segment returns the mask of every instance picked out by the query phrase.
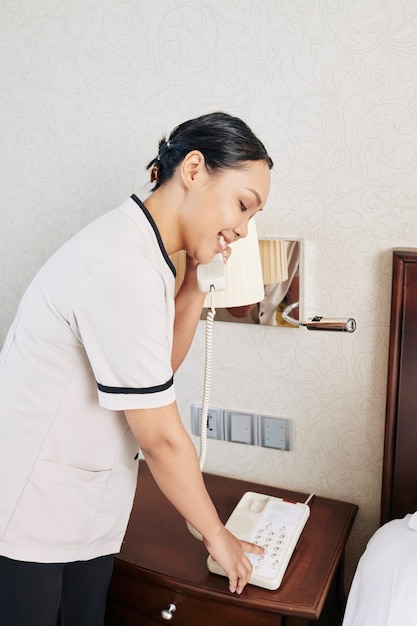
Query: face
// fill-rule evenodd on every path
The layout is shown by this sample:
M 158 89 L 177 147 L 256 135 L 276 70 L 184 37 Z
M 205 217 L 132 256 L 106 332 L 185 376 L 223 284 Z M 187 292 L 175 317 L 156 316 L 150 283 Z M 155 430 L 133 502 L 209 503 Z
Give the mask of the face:
M 242 168 L 230 169 L 210 175 L 205 168 L 198 171 L 189 188 L 184 212 L 183 229 L 184 240 L 183 245 L 189 255 L 199 263 L 209 263 L 216 253 L 224 251 L 230 243 L 247 235 L 248 222 L 266 203 L 270 187 L 270 171 L 266 161 L 247 161 Z

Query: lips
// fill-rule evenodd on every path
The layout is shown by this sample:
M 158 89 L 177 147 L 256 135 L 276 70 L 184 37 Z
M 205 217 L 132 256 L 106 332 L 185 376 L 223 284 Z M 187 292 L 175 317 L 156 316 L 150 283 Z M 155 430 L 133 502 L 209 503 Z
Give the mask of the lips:
M 228 245 L 226 240 L 222 234 L 220 233 L 219 232 L 218 239 L 218 240 L 220 251 L 223 251 L 227 246 Z

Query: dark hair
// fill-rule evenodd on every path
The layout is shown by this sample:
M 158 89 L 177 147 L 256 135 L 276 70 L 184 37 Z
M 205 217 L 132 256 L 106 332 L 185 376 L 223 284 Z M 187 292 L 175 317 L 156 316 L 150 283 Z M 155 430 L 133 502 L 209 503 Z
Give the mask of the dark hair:
M 155 182 L 154 190 L 171 178 L 177 166 L 191 150 L 198 150 L 204 155 L 206 167 L 211 172 L 223 170 L 228 168 L 239 167 L 242 162 L 264 160 L 271 170 L 273 163 L 261 141 L 257 138 L 245 122 L 238 118 L 222 112 L 214 112 L 187 121 L 177 126 L 171 133 L 168 139 L 162 138 L 159 144 L 159 154 L 148 164 L 146 169 L 151 169 L 151 182 Z

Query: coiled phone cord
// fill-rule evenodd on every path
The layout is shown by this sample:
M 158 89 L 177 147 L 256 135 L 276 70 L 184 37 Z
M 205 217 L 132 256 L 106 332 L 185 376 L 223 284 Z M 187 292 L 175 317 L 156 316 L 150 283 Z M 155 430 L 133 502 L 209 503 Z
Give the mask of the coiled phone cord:
M 200 441 L 199 464 L 200 470 L 203 471 L 206 457 L 207 445 L 207 426 L 209 402 L 211 383 L 212 362 L 213 340 L 213 329 L 214 317 L 216 312 L 214 306 L 214 293 L 215 289 L 211 285 L 211 307 L 208 312 L 206 321 L 205 340 L 205 363 L 203 389 L 202 406 L 200 421 Z M 186 520 L 186 524 L 189 531 L 196 539 L 202 541 L 202 535 Z M 311 493 L 304 503 L 308 504 L 315 494 Z
M 202 406 L 200 421 L 200 440 L 199 463 L 200 470 L 203 471 L 206 457 L 207 447 L 207 428 L 209 401 L 211 382 L 212 362 L 213 340 L 213 325 L 215 313 L 216 313 L 213 302 L 214 298 L 213 294 L 215 290 L 212 285 L 210 290 L 211 296 L 211 306 L 207 314 L 205 336 L 205 362 L 203 387 Z M 191 534 L 197 539 L 202 540 L 201 534 L 187 521 L 187 527 Z

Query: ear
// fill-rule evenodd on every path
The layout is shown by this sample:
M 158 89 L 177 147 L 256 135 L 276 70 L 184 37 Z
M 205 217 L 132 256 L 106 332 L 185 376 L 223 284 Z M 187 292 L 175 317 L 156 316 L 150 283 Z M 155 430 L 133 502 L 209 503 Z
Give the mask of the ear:
M 181 176 L 184 183 L 187 187 L 194 183 L 196 181 L 197 177 L 201 178 L 203 174 L 207 173 L 204 156 L 200 151 L 195 150 L 188 153 L 183 160 L 181 166 Z

